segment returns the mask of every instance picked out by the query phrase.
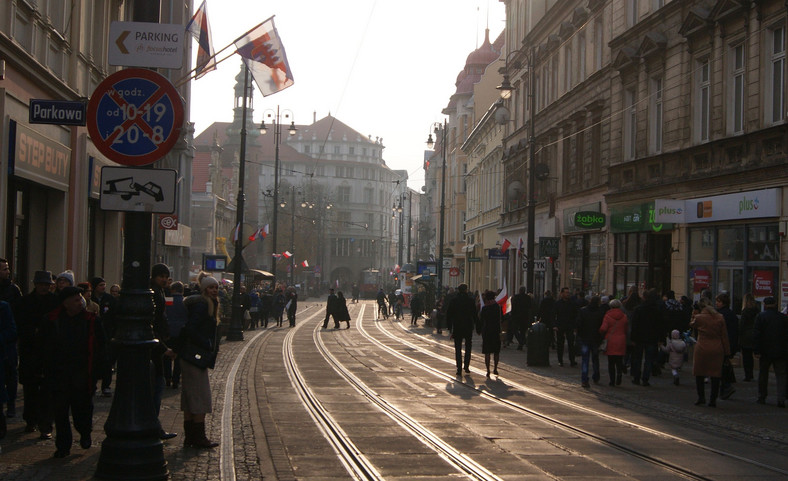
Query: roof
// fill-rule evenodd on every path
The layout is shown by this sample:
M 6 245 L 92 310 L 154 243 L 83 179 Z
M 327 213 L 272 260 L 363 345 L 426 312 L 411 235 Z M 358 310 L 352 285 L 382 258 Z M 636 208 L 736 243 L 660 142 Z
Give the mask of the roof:
M 312 136 L 318 139 L 339 140 L 355 141 L 375 144 L 375 141 L 353 129 L 336 118 L 328 114 L 327 116 L 308 126 L 297 126 L 298 131 L 297 136 L 305 138 Z

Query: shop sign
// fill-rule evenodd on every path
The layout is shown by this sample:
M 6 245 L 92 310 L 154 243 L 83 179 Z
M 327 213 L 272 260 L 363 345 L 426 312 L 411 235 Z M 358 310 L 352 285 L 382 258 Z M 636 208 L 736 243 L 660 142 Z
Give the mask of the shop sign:
M 774 276 L 772 271 L 756 270 L 753 273 L 753 295 L 756 297 L 772 296 L 774 291 Z
M 191 247 L 191 227 L 179 223 L 176 230 L 165 230 L 165 245 L 185 247 Z
M 743 220 L 770 217 L 776 217 L 780 215 L 780 189 L 763 189 L 763 190 L 744 192 L 701 198 L 683 200 L 665 199 L 656 199 L 655 204 L 657 213 L 655 218 L 657 222 L 696 223 L 731 220 Z
M 539 237 L 539 249 L 540 257 L 546 257 L 555 258 L 559 257 L 559 252 L 560 238 L 556 237 Z
M 159 225 L 162 230 L 178 230 L 179 226 L 177 214 L 160 214 L 158 217 L 158 221 Z
M 709 271 L 704 269 L 695 269 L 691 271 L 690 275 L 693 285 L 693 292 L 699 292 L 710 287 L 711 276 Z
M 602 210 L 600 201 L 593 203 L 565 209 L 563 211 L 564 229 L 564 233 L 569 233 L 587 230 L 589 228 L 576 224 L 576 214 L 583 212 L 588 213 L 599 214 Z
M 145 22 L 127 22 L 113 21 L 110 25 L 108 59 L 109 65 L 122 66 L 164 68 L 175 69 L 181 68 L 183 60 L 183 43 L 184 27 L 180 24 L 164 24 Z
M 479 257 L 469 257 L 468 260 L 468 262 L 481 262 L 481 258 Z
M 575 212 L 574 221 L 575 226 L 584 229 L 602 229 L 606 224 L 606 218 L 605 214 L 599 212 L 585 211 L 581 211 L 576 213 Z
M 545 259 L 535 259 L 534 262 L 534 271 L 537 272 L 544 272 L 546 269 L 546 265 L 547 263 Z M 528 266 L 528 262 L 523 260 L 522 265 L 522 269 L 527 272 Z
M 71 154 L 71 149 L 66 146 L 44 136 L 22 124 L 10 119 L 10 137 L 13 141 L 9 146 L 9 174 L 14 175 L 53 188 L 68 192 Z
M 499 248 L 492 248 L 488 250 L 488 259 L 505 260 L 509 260 L 509 255 L 508 251 L 503 251 Z
M 610 228 L 612 233 L 635 232 L 659 232 L 673 229 L 673 224 L 666 222 L 658 222 L 655 202 L 647 202 L 649 203 L 634 204 L 610 209 Z

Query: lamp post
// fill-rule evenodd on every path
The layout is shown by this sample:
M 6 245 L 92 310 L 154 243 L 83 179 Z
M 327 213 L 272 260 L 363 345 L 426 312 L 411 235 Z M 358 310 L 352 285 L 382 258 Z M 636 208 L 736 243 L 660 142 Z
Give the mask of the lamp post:
M 443 281 L 443 251 L 445 220 L 445 179 L 447 146 L 447 122 L 445 119 L 442 125 L 437 122 L 433 124 L 433 130 L 436 135 L 441 134 L 441 145 L 442 157 L 441 180 L 440 213 L 439 239 L 437 248 L 439 250 L 437 274 L 437 286 L 436 295 L 439 296 L 442 294 Z M 428 137 L 427 144 L 428 148 L 432 148 L 435 143 L 431 132 Z
M 527 291 L 533 293 L 534 285 L 534 258 L 535 228 L 535 209 L 536 205 L 535 188 L 535 181 L 536 177 L 535 166 L 535 113 L 536 109 L 535 100 L 535 68 L 533 64 L 535 57 L 535 50 L 533 46 L 527 56 L 527 62 L 529 70 L 529 95 L 530 109 L 528 187 L 528 202 L 527 206 L 528 220 L 526 255 L 526 281 Z M 508 99 L 515 88 L 510 84 L 508 71 L 509 67 L 509 57 L 521 51 L 517 50 L 507 55 L 505 62 L 505 71 L 502 82 L 497 88 L 501 93 L 502 99 Z
M 295 210 L 296 206 L 295 201 L 295 186 L 291 186 L 291 246 L 290 253 L 292 254 L 290 258 L 291 264 L 289 280 L 289 285 L 294 286 L 295 252 L 295 238 L 294 234 L 295 230 L 294 228 L 295 218 Z M 283 209 L 287 204 L 284 200 L 280 205 Z
M 397 256 L 397 265 L 401 268 L 403 264 L 403 244 L 402 246 L 403 238 L 403 213 L 402 200 L 400 196 L 397 204 L 392 207 L 392 219 L 395 217 L 396 213 L 399 213 L 398 243 Z
M 288 131 L 289 135 L 295 135 L 297 130 L 292 119 L 292 112 L 288 110 L 283 110 L 280 114 L 280 107 L 277 106 L 276 111 L 268 110 L 264 112 L 260 128 L 260 133 L 267 134 L 267 128 L 265 124 L 265 118 L 267 118 L 273 123 L 274 131 L 275 154 L 274 177 L 273 200 L 273 217 L 272 221 L 273 225 L 272 240 L 271 271 L 273 276 L 272 285 L 276 287 L 276 265 L 277 259 L 276 255 L 278 226 L 277 222 L 278 202 L 278 197 L 280 166 L 279 149 L 281 141 L 281 119 L 291 119 L 291 123 Z

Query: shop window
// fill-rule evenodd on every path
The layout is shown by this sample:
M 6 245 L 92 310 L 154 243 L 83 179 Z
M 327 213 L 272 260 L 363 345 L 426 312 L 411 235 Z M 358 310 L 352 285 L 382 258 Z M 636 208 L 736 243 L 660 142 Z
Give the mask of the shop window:
M 717 260 L 722 262 L 729 261 L 744 261 L 744 227 L 732 227 L 730 228 L 720 228 L 718 231 L 718 237 Z
M 747 260 L 757 262 L 779 262 L 780 258 L 780 240 L 778 226 L 775 224 L 763 226 L 751 226 L 749 229 L 747 251 Z
M 690 255 L 693 261 L 706 262 L 710 262 L 713 260 L 714 252 L 714 230 L 711 228 L 699 228 L 695 229 L 690 229 L 689 233 L 690 241 Z

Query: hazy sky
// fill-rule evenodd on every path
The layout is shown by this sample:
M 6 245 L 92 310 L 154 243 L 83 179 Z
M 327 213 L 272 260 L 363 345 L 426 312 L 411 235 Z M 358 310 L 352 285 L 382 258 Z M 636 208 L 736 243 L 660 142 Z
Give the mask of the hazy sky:
M 385 161 L 390 168 L 408 170 L 412 189 L 423 185 L 422 158 L 432 123 L 443 119 L 441 112 L 454 92 L 456 79 L 468 55 L 483 42 L 485 26 L 489 23 L 491 42 L 503 31 L 505 16 L 504 5 L 498 0 L 297 0 L 273 2 L 258 0 L 208 0 L 207 8 L 212 30 L 214 50 L 218 51 L 257 24 L 273 15 L 288 58 L 295 82 L 290 88 L 265 98 L 255 88 L 254 119 L 258 124 L 265 109 L 281 108 L 292 111 L 297 124 L 312 124 L 313 112 L 319 120 L 329 113 L 364 135 L 383 138 Z M 191 118 L 198 134 L 214 121 L 230 121 L 232 117 L 234 77 L 240 72 L 240 56 L 234 55 L 218 65 L 218 69 L 192 82 Z M 229 49 L 217 57 L 222 58 L 235 49 Z M 195 0 L 196 9 L 202 0 Z

